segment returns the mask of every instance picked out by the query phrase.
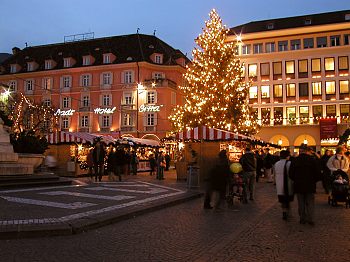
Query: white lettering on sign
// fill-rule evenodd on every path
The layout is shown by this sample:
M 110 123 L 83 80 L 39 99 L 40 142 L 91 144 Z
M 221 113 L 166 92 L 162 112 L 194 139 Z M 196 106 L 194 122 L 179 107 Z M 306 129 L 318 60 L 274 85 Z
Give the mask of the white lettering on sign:
M 59 115 L 57 116 L 72 116 L 75 111 L 76 110 L 71 109 L 67 110 L 63 110 L 59 109 L 54 113 L 55 116 Z
M 113 114 L 116 109 L 116 107 L 112 107 L 114 108 L 98 108 L 94 109 L 94 113 L 97 114 Z
M 162 105 L 144 105 L 144 104 L 139 107 L 139 112 L 158 112 L 160 111 L 160 107 L 164 106 Z

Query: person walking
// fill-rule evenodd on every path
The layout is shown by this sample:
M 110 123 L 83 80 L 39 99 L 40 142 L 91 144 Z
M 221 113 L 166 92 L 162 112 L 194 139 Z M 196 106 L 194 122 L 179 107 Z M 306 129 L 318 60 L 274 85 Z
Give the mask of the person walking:
M 248 197 L 248 189 L 250 195 L 249 199 L 253 201 L 255 196 L 255 191 L 256 171 L 257 161 L 254 152 L 250 150 L 252 149 L 250 147 L 246 147 L 245 152 L 242 156 L 239 161 L 242 166 L 243 170 L 243 180 L 244 184 L 243 193 L 243 203 L 247 203 Z
M 165 171 L 169 171 L 170 166 L 171 158 L 169 154 L 170 153 L 166 153 L 165 156 L 165 160 L 166 164 Z
M 316 191 L 316 182 L 322 179 L 321 174 L 320 167 L 315 159 L 312 155 L 312 149 L 303 144 L 299 148 L 300 154 L 291 163 L 289 172 L 289 176 L 294 183 L 294 192 L 296 193 L 298 202 L 298 211 L 300 219 L 300 223 L 303 224 L 307 223 L 314 226 L 314 195 Z
M 164 178 L 164 171 L 166 164 L 165 160 L 164 153 L 165 152 L 161 151 L 158 156 L 157 163 L 157 179 L 159 180 L 163 180 Z
M 113 144 L 110 144 L 108 149 L 107 158 L 107 164 L 108 180 L 110 181 L 114 181 L 115 179 L 115 148 Z
M 104 170 L 104 165 L 105 151 L 104 146 L 100 140 L 97 140 L 97 141 L 94 147 L 93 152 L 94 171 L 95 175 L 95 182 L 97 182 L 97 177 L 101 183 Z
M 280 153 L 280 160 L 276 162 L 273 168 L 274 170 L 276 184 L 276 188 L 278 200 L 281 204 L 282 210 L 282 219 L 287 220 L 289 215 L 290 209 L 290 202 L 294 200 L 293 186 L 293 182 L 289 177 L 289 171 L 291 163 L 290 158 L 290 152 L 287 150 L 282 150 Z
M 138 163 L 139 163 L 138 158 L 136 154 L 136 151 L 134 150 L 131 155 L 130 163 L 131 167 L 132 175 L 137 175 L 137 171 Z
M 152 154 L 149 156 L 150 170 L 150 176 L 153 176 L 154 172 L 156 168 L 156 160 L 154 156 L 154 154 Z
M 123 169 L 125 165 L 126 160 L 125 153 L 124 149 L 119 147 L 116 149 L 115 158 L 115 173 L 117 177 L 118 175 L 119 181 L 122 181 L 122 177 Z
M 93 170 L 94 166 L 93 155 L 93 148 L 91 148 L 88 153 L 87 156 L 87 158 L 86 163 L 87 161 L 88 175 L 90 176 L 91 182 L 93 179 Z
M 264 171 L 266 179 L 267 177 L 267 182 L 269 183 L 273 183 L 274 179 L 273 178 L 272 170 L 273 164 L 273 156 L 269 153 L 270 149 L 269 148 L 265 148 L 265 155 L 263 161 Z

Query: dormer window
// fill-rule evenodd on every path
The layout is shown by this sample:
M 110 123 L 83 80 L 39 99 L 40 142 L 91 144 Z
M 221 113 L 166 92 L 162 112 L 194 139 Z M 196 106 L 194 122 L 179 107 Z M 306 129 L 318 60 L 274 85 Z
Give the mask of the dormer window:
M 27 65 L 27 71 L 29 72 L 34 70 L 34 67 L 33 62 L 28 62 Z
M 90 56 L 83 56 L 83 65 L 85 66 L 90 65 L 91 60 L 90 62 Z
M 10 67 L 10 73 L 16 73 L 17 71 L 17 65 L 15 64 L 11 64 Z
M 52 60 L 45 60 L 45 70 L 48 70 L 52 69 Z
M 311 25 L 312 22 L 311 19 L 305 19 L 304 21 L 304 25 Z
M 274 24 L 273 23 L 269 23 L 267 26 L 267 29 L 272 30 L 270 29 L 274 29 Z
M 158 64 L 162 64 L 162 56 L 160 55 L 155 55 L 155 63 Z
M 62 65 L 66 68 L 71 67 L 71 59 L 69 58 L 64 58 L 64 65 Z
M 104 54 L 103 57 L 103 63 L 106 64 L 110 64 L 111 62 L 111 55 L 109 54 Z
M 349 14 L 345 14 L 345 21 L 350 21 L 350 12 Z

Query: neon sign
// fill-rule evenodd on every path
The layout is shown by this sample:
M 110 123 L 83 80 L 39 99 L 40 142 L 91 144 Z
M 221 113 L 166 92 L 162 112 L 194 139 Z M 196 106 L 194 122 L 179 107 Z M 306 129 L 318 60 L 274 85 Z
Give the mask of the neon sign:
M 53 114 L 56 116 L 72 116 L 75 111 L 74 109 L 65 110 L 57 109 L 57 111 Z
M 162 105 L 144 105 L 144 104 L 139 107 L 139 112 L 158 112 L 160 111 L 160 107 L 164 106 Z
M 94 113 L 97 114 L 113 114 L 116 109 L 116 107 L 112 107 L 114 108 L 98 108 L 94 109 Z

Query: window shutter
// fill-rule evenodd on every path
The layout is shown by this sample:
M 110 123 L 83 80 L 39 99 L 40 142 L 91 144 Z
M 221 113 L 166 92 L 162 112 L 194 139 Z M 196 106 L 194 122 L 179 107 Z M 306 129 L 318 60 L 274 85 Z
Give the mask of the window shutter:
M 123 71 L 121 74 L 121 83 L 124 84 L 125 82 L 125 74 Z
M 113 72 L 109 72 L 110 76 L 110 83 L 112 86 L 113 82 Z
M 100 76 L 100 86 L 104 85 L 103 84 L 103 77 L 104 73 L 101 73 Z
M 80 85 L 82 88 L 83 84 L 83 75 L 81 75 L 80 78 Z
M 134 83 L 135 81 L 135 75 L 134 71 L 131 71 L 131 82 Z
M 154 92 L 155 98 L 155 103 L 154 101 L 155 105 L 157 103 L 157 99 L 158 95 L 157 92 Z
M 156 113 L 154 113 L 154 126 L 158 125 L 157 124 L 158 114 Z

